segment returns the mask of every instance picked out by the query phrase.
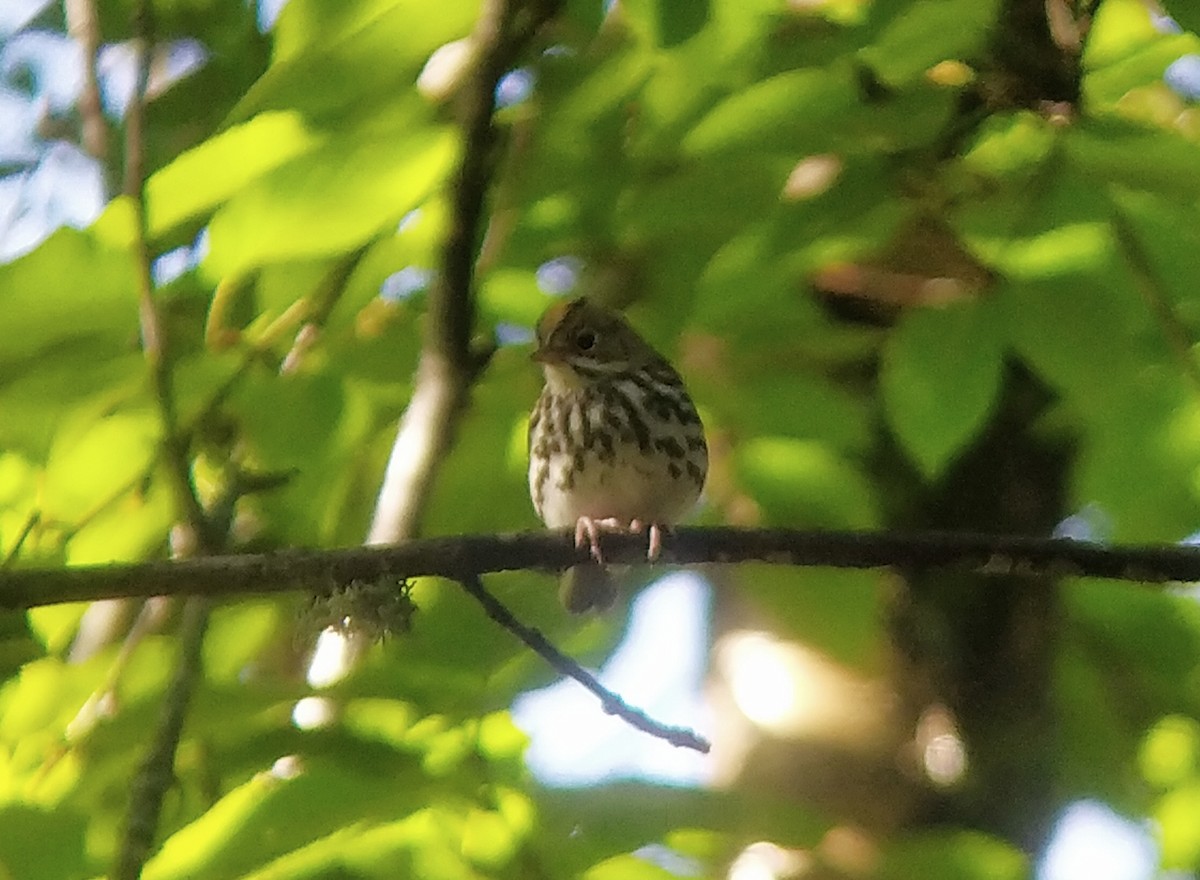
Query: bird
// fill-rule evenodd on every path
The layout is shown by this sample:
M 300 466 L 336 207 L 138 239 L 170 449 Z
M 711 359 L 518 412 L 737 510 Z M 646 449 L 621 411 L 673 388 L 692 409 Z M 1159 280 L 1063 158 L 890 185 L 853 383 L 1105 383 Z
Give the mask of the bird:
M 679 373 L 619 313 L 583 297 L 555 302 L 546 309 L 538 323 L 533 358 L 542 368 L 545 384 L 530 416 L 528 434 L 530 496 L 536 513 L 548 528 L 574 528 L 576 547 L 588 546 L 593 562 L 574 566 L 565 573 L 560 594 L 564 606 L 573 613 L 608 609 L 616 599 L 616 587 L 603 563 L 598 536 L 605 531 L 648 532 L 648 559 L 654 561 L 661 551 L 662 529 L 683 519 L 700 498 L 707 473 L 708 453 L 702 421 Z

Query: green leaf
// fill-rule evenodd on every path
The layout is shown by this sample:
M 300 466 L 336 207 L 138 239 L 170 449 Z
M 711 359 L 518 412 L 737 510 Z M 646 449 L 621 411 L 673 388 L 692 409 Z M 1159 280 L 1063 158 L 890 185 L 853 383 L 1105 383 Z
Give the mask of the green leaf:
M 85 876 L 87 867 L 85 842 L 86 816 L 72 809 L 44 810 L 22 804 L 8 804 L 0 808 L 0 875 L 25 880 L 60 880 Z
M 1200 825 L 1195 821 L 1200 812 L 1200 779 L 1181 786 L 1164 796 L 1154 811 L 1154 819 L 1159 831 L 1162 867 L 1167 870 L 1192 871 L 1200 862 Z
M 1162 5 L 1173 18 L 1185 29 L 1190 31 L 1194 34 L 1200 34 L 1200 10 L 1188 0 L 1163 0 Z
M 149 412 L 116 414 L 94 421 L 86 420 L 74 430 L 61 430 L 46 464 L 46 483 L 43 504 L 47 515 L 69 523 L 97 504 L 113 497 L 123 489 L 131 489 L 138 477 L 146 472 L 156 451 L 158 428 L 155 418 Z
M 112 406 L 122 400 L 140 395 L 144 387 L 147 369 L 144 357 L 138 352 L 123 347 L 114 351 L 111 340 L 82 338 L 58 349 L 55 357 L 46 357 L 12 369 L 7 382 L 0 376 L 0 446 L 22 450 L 37 461 L 45 457 L 67 413 L 81 409 L 94 411 Z M 135 335 L 136 331 L 132 326 L 127 329 Z
M 1022 880 L 1029 875 L 1028 858 L 1010 843 L 973 831 L 927 831 L 907 835 L 885 846 L 879 876 L 883 880 L 922 880 L 933 877 L 943 880 Z
M 241 601 L 235 605 L 213 609 L 203 645 L 204 667 L 209 680 L 214 682 L 237 681 L 251 666 L 280 630 L 282 617 L 286 614 L 278 601 Z
M 245 188 L 249 183 L 267 172 L 317 147 L 322 139 L 308 130 L 299 114 L 293 111 L 264 112 L 249 121 L 226 130 L 179 156 L 147 181 L 147 209 L 150 234 L 156 237 L 165 235 L 184 221 L 210 211 Z
M 1031 183 L 1018 182 L 997 192 L 994 196 L 977 199 L 957 211 L 952 220 L 964 243 L 979 260 L 1015 282 L 1025 284 L 1046 279 L 1065 278 L 1077 273 L 1101 273 L 1113 271 L 1116 251 L 1113 232 L 1110 225 L 1111 207 L 1104 190 L 1072 167 L 1055 172 L 1053 178 L 1037 174 Z
M 142 875 L 148 880 L 212 880 L 239 876 L 309 844 L 313 840 L 346 827 L 351 834 L 365 826 L 354 827 L 364 816 L 396 816 L 412 811 L 433 795 L 413 772 L 395 775 L 394 766 L 387 778 L 382 774 L 373 777 L 301 758 L 297 760 L 299 774 L 291 777 L 285 772 L 263 772 L 229 792 L 199 818 L 167 839 L 157 854 L 149 860 Z
M 632 854 L 623 854 L 608 859 L 592 867 L 582 874 L 583 880 L 677 880 L 678 875 L 664 867 L 654 864 L 651 860 Z
M 748 565 L 740 567 L 729 576 L 741 595 L 751 598 L 771 632 L 800 642 L 840 665 L 866 673 L 877 673 L 882 659 L 883 635 L 879 613 L 883 585 L 877 573 L 816 568 Z
M 734 93 L 713 108 L 683 139 L 682 147 L 685 153 L 697 156 L 732 150 L 791 150 L 795 156 L 826 149 L 838 137 L 837 126 L 858 104 L 857 88 L 848 70 L 835 68 L 834 70 L 804 69 L 782 73 Z
M 1087 74 L 1122 61 L 1152 44 L 1167 41 L 1155 28 L 1146 5 L 1136 0 L 1107 0 L 1095 9 L 1084 49 L 1083 60 Z
M 211 249 L 204 266 L 217 278 L 237 274 L 267 263 L 340 254 L 360 246 L 390 222 L 395 222 L 443 183 L 457 155 L 457 140 L 451 128 L 418 128 L 414 133 L 408 125 L 399 129 L 356 133 L 333 137 L 322 146 L 279 167 L 257 179 L 218 210 L 210 226 Z
M 274 62 L 233 111 L 233 121 L 243 121 L 267 109 L 298 109 L 309 121 L 332 130 L 340 130 L 349 122 L 367 119 L 403 99 L 415 99 L 413 87 L 419 71 L 435 48 L 468 35 L 479 8 L 478 0 L 445 0 L 432 15 L 422 0 L 366 0 L 354 3 L 327 3 L 322 0 L 302 0 L 287 3 L 277 23 Z
M 928 479 L 936 478 L 983 428 L 996 403 L 1002 379 L 1004 348 L 1002 330 L 997 323 L 997 311 L 975 301 L 942 309 L 922 309 L 909 312 L 892 333 L 885 348 L 880 382 L 885 414 L 903 447 Z
M 1020 111 L 1015 113 L 994 115 L 985 120 L 979 128 L 973 143 L 960 160 L 963 168 L 973 173 L 993 178 L 1023 177 L 1040 168 L 1050 156 L 1056 141 L 1054 128 L 1045 118 L 1030 111 Z
M 1200 145 L 1173 132 L 1157 130 L 1116 119 L 1091 120 L 1085 119 L 1065 130 L 1061 137 L 1062 146 L 1073 165 L 1095 182 L 1152 191 L 1168 199 L 1192 201 L 1200 197 Z
M 671 0 L 634 0 L 622 3 L 621 10 L 629 19 L 634 29 L 644 34 L 662 48 L 669 49 L 687 41 L 703 28 L 711 15 L 711 0 L 692 0 L 682 3 Z
M 1152 786 L 1159 789 L 1169 789 L 1195 776 L 1200 768 L 1200 723 L 1193 718 L 1177 715 L 1170 715 L 1161 719 L 1146 735 L 1139 754 L 1139 763 L 1143 778 Z
M 869 528 L 879 521 L 873 488 L 856 466 L 841 458 L 824 444 L 815 441 L 776 436 L 763 436 L 742 443 L 737 449 L 736 464 L 738 476 L 751 496 L 761 507 L 765 524 L 784 524 L 797 527 L 820 525 L 835 528 Z
M 882 81 L 893 86 L 908 85 L 924 75 L 929 68 L 944 60 L 969 61 L 981 52 L 996 22 L 1000 6 L 999 0 L 928 0 L 920 3 L 905 4 L 900 12 L 889 22 L 876 42 L 860 51 L 859 58 L 871 67 Z
M 137 337 L 137 314 L 133 254 L 106 246 L 90 234 L 63 227 L 37 249 L 16 261 L 0 266 L 0 312 L 3 316 L 3 334 L 0 338 L 0 385 L 17 374 L 21 361 L 60 345 L 61 361 L 69 359 L 73 346 L 99 342 L 109 352 L 118 353 L 135 344 Z M 92 348 L 86 361 L 94 361 L 95 352 Z

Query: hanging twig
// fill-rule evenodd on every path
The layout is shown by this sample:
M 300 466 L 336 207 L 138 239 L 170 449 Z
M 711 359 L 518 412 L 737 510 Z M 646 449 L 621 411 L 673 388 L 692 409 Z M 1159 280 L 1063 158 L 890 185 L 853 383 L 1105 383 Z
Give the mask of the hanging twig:
M 678 747 L 689 748 L 705 754 L 710 750 L 710 743 L 690 729 L 665 725 L 651 718 L 640 710 L 630 706 L 618 695 L 606 688 L 587 670 L 574 660 L 560 651 L 538 630 L 521 623 L 506 606 L 485 589 L 478 574 L 467 574 L 457 579 L 461 586 L 483 606 L 490 618 L 514 634 L 526 645 L 549 663 L 554 669 L 576 681 L 599 698 L 605 712 L 618 717 L 637 729 L 664 740 Z
M 1115 209 L 1112 216 L 1112 224 L 1118 246 L 1132 275 L 1134 283 L 1158 325 L 1165 341 L 1184 378 L 1190 384 L 1193 395 L 1200 394 L 1200 366 L 1193 352 L 1193 341 L 1185 323 L 1178 314 L 1152 262 L 1132 224 L 1120 209 Z

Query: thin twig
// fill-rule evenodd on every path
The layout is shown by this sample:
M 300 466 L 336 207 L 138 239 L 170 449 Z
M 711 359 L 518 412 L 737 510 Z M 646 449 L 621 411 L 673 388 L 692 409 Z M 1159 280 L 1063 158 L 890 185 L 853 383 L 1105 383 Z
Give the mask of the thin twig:
M 81 122 L 81 138 L 84 149 L 90 156 L 98 161 L 106 173 L 106 196 L 113 191 L 109 158 L 109 132 L 104 116 L 96 68 L 98 51 L 101 43 L 100 30 L 95 0 L 65 0 L 65 13 L 68 35 L 78 43 L 83 63 L 83 80 L 77 105 Z
M 690 729 L 665 725 L 651 718 L 640 710 L 630 706 L 619 696 L 605 687 L 587 670 L 574 660 L 561 652 L 538 630 L 521 623 L 506 606 L 485 589 L 478 574 L 468 573 L 458 578 L 458 583 L 483 606 L 489 617 L 514 634 L 526 645 L 549 663 L 554 669 L 576 681 L 599 698 L 605 712 L 618 717 L 634 727 L 679 747 L 689 748 L 706 754 L 710 749 L 710 743 Z
M 22 526 L 12 547 L 0 563 L 0 569 L 9 568 L 16 560 L 29 536 L 41 521 L 41 511 L 35 508 L 31 510 Z
M 180 430 L 168 341 L 153 290 L 145 185 L 146 175 L 145 136 L 147 93 L 155 36 L 153 12 L 151 0 L 140 0 L 136 7 L 134 25 L 137 60 L 136 86 L 126 114 L 126 162 L 124 188 L 133 205 L 135 216 L 134 256 L 137 272 L 139 318 L 142 346 L 162 427 L 161 452 L 164 472 L 174 496 L 179 523 L 188 529 L 191 547 L 198 553 L 217 553 L 224 544 L 213 530 L 196 491 L 191 474 L 189 440 Z M 165 794 L 174 780 L 175 757 L 187 711 L 202 666 L 201 649 L 208 622 L 211 599 L 193 596 L 184 603 L 179 639 L 180 657 L 164 696 L 161 718 L 143 762 L 132 780 L 129 803 L 113 869 L 113 880 L 137 880 L 155 841 Z
M 137 880 L 152 848 L 157 830 L 163 795 L 174 782 L 175 755 L 189 703 L 202 667 L 202 645 L 209 618 L 210 600 L 200 597 L 191 597 L 184 605 L 179 637 L 180 655 L 167 691 L 161 715 L 149 749 L 132 782 L 129 807 L 117 860 L 111 875 L 112 880 Z
M 1118 245 L 1132 274 L 1135 285 L 1159 326 L 1165 340 L 1183 375 L 1190 385 L 1193 394 L 1200 394 L 1200 365 L 1192 351 L 1193 342 L 1185 325 L 1178 315 L 1160 281 L 1151 259 L 1129 221 L 1120 210 L 1116 209 L 1113 214 L 1112 223 Z
M 515 534 L 454 536 L 416 540 L 393 546 L 321 550 L 298 550 L 141 563 L 57 568 L 0 570 L 0 610 L 111 598 L 190 594 L 225 597 L 303 590 L 325 593 L 353 582 L 433 576 L 455 579 L 464 571 L 484 573 L 527 569 L 560 570 L 588 559 L 587 551 L 576 548 L 570 531 L 540 531 Z M 1173 545 L 1110 546 L 1072 540 L 954 533 L 859 532 L 721 527 L 678 527 L 664 538 L 660 561 L 678 565 L 757 562 L 784 565 L 864 569 L 890 567 L 1032 577 L 1092 577 L 1151 584 L 1200 581 L 1200 547 Z M 645 564 L 645 536 L 606 534 L 600 538 L 606 561 L 616 564 Z
M 450 225 L 442 253 L 440 271 L 429 296 L 428 324 L 412 397 L 398 427 L 366 543 L 382 544 L 408 540 L 420 533 L 420 524 L 437 471 L 452 441 L 471 386 L 490 358 L 491 350 L 473 348 L 471 340 L 475 321 L 474 278 L 486 198 L 497 163 L 493 122 L 496 86 L 506 67 L 557 6 L 549 3 L 534 4 L 531 12 L 520 0 L 486 0 L 471 38 L 477 62 L 459 97 L 464 142 L 462 157 L 452 188 Z
M 197 545 L 206 552 L 215 551 L 219 543 L 209 532 L 203 510 L 193 484 L 188 456 L 189 440 L 180 432 L 168 343 L 163 322 L 154 298 L 145 186 L 146 173 L 145 158 L 146 95 L 154 44 L 154 23 L 151 3 L 146 0 L 138 4 L 135 14 L 137 57 L 136 85 L 126 113 L 126 162 L 124 192 L 131 200 L 135 217 L 135 260 L 137 275 L 140 331 L 143 352 L 150 371 L 154 397 L 159 410 L 163 433 L 161 444 L 165 462 L 165 471 L 182 519 L 195 533 Z

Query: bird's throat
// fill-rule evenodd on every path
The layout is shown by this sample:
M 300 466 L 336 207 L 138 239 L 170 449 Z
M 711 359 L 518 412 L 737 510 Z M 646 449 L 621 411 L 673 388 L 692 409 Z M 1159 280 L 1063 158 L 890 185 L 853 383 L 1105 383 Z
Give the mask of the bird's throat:
M 571 394 L 581 391 L 585 386 L 585 380 L 576 373 L 570 366 L 560 363 L 543 363 L 543 369 L 547 385 L 553 394 L 562 395 Z

